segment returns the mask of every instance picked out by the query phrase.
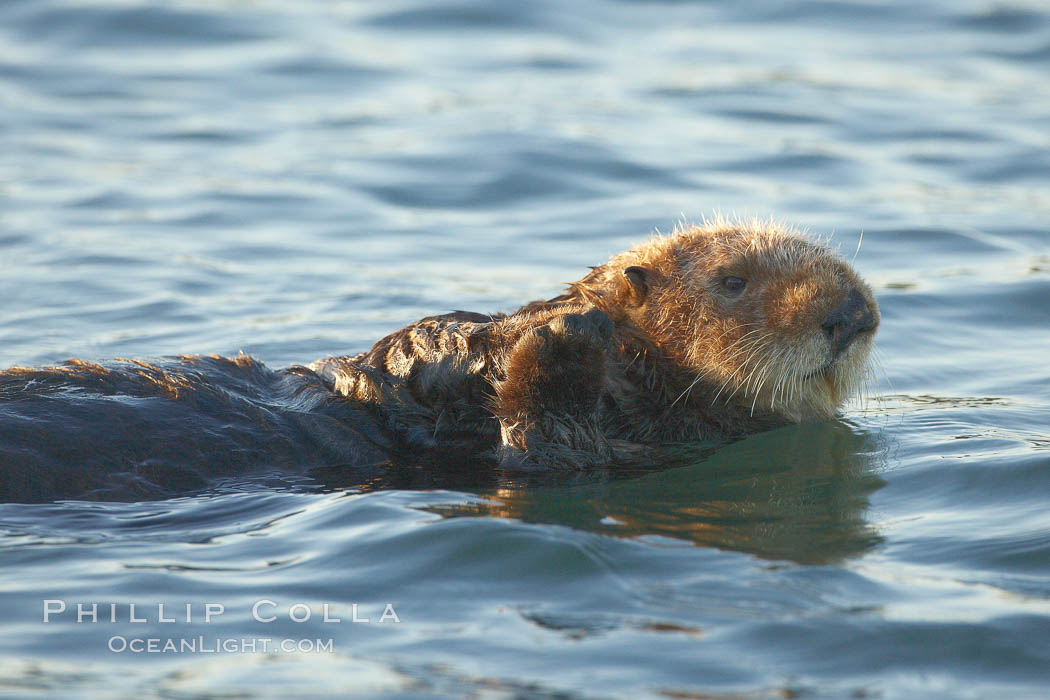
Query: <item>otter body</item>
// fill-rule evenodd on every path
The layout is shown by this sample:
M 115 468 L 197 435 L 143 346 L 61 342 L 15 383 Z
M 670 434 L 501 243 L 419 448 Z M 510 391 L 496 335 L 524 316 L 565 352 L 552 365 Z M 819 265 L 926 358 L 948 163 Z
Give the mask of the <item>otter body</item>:
M 658 444 L 734 436 L 796 422 L 830 417 L 862 383 L 879 314 L 870 289 L 843 260 L 792 231 L 768 224 L 716 222 L 656 238 L 618 255 L 548 301 L 531 302 L 511 314 L 486 315 L 461 311 L 423 319 L 386 337 L 358 356 L 328 358 L 306 366 L 271 371 L 250 358 L 183 357 L 161 365 L 122 360 L 102 366 L 73 360 L 62 367 L 0 371 L 0 499 L 29 500 L 81 496 L 131 498 L 159 496 L 207 482 L 208 475 L 237 475 L 259 467 L 354 467 L 421 453 L 496 460 L 504 467 L 573 469 L 643 458 Z
M 861 383 L 879 314 L 870 289 L 843 260 L 794 232 L 765 224 L 732 224 L 720 221 L 649 241 L 613 258 L 551 300 L 531 303 L 508 315 L 491 316 L 462 312 L 426 318 L 380 340 L 370 351 L 351 358 L 330 358 L 310 365 L 336 393 L 373 408 L 403 444 L 489 451 L 504 464 L 575 468 L 630 458 L 657 444 L 739 435 L 804 420 L 828 418 Z
M 116 360 L 100 364 L 72 360 L 59 367 L 10 369 L 0 372 L 0 501 L 38 502 L 66 498 L 127 501 L 160 498 L 211 488 L 223 481 L 264 474 L 280 478 L 331 465 L 373 464 L 386 458 L 385 433 L 368 411 L 338 397 L 312 372 L 299 366 L 276 371 L 249 357 L 185 356 L 149 363 L 138 360 Z

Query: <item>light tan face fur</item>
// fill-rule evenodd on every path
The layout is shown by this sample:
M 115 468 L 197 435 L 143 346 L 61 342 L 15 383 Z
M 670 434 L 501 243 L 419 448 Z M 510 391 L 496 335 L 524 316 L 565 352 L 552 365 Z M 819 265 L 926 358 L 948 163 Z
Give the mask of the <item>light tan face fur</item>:
M 880 315 L 869 286 L 843 261 L 826 248 L 802 238 L 798 233 L 765 223 L 737 224 L 720 223 L 684 231 L 627 252 L 611 262 L 621 270 L 635 264 L 650 270 L 650 286 L 646 299 L 631 316 L 666 355 L 673 357 L 684 370 L 695 373 L 713 402 L 735 403 L 759 411 L 770 411 L 792 422 L 830 417 L 841 403 L 860 388 L 867 374 L 867 360 Z M 871 316 L 867 327 L 836 355 L 831 332 L 824 327 L 830 315 L 844 303 L 852 290 L 858 291 Z M 731 289 L 739 284 L 730 277 L 745 281 L 742 290 Z

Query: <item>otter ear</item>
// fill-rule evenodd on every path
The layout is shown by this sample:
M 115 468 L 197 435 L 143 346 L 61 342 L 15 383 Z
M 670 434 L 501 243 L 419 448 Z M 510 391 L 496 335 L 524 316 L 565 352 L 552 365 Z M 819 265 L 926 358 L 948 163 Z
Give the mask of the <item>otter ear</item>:
M 623 271 L 623 275 L 628 284 L 628 296 L 630 303 L 634 306 L 640 306 L 644 301 L 649 291 L 649 282 L 651 274 L 648 269 L 638 266 L 630 266 Z

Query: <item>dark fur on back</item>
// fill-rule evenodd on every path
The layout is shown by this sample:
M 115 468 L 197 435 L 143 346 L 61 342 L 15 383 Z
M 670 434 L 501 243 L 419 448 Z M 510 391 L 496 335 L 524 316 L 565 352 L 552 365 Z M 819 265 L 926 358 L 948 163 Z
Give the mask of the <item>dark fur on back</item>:
M 246 356 L 233 358 L 186 356 L 152 363 L 135 360 L 117 360 L 101 364 L 72 360 L 61 366 L 38 369 L 14 368 L 0 372 L 0 500 L 28 502 L 72 498 L 135 500 L 172 496 L 210 487 L 219 480 L 263 473 L 294 474 L 333 464 L 370 464 L 386 458 L 386 437 L 369 412 L 334 395 L 314 373 L 302 367 L 274 371 Z

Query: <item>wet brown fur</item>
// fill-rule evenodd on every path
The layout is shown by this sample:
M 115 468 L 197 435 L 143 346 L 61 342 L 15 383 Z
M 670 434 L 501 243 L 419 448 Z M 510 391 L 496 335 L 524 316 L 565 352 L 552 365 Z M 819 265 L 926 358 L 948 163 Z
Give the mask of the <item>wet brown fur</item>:
M 743 434 L 790 423 L 830 417 L 861 384 L 879 313 L 870 289 L 842 259 L 793 231 L 768 222 L 729 222 L 722 219 L 655 238 L 612 258 L 551 300 L 530 303 L 512 314 L 491 316 L 461 312 L 426 318 L 380 340 L 371 350 L 355 357 L 328 358 L 310 365 L 338 393 L 371 406 L 406 444 L 493 452 L 506 463 L 578 468 L 629 457 L 651 445 Z M 871 322 L 836 354 L 837 329 L 827 330 L 826 321 L 852 292 L 860 294 Z M 724 281 L 731 276 L 747 281 L 741 293 L 728 292 Z

